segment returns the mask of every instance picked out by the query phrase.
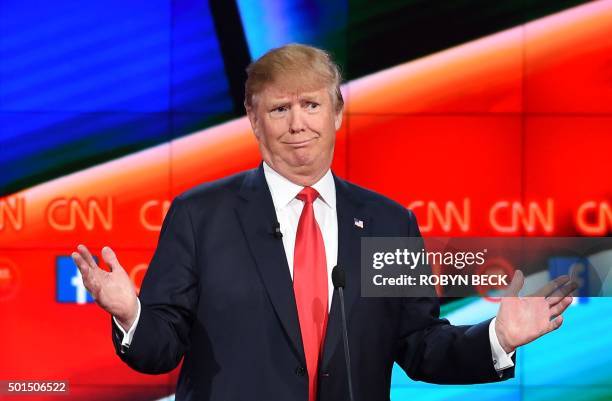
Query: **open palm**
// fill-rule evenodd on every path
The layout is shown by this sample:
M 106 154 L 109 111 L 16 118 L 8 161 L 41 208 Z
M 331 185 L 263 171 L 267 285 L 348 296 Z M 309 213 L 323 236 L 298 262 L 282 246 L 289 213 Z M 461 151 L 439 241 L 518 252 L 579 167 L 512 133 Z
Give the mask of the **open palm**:
M 520 270 L 515 273 L 509 287 L 507 296 L 502 298 L 501 304 L 496 318 L 495 327 L 500 344 L 507 353 L 511 352 L 517 347 L 528 343 L 560 327 L 563 321 L 562 313 L 572 302 L 571 292 L 575 290 L 577 286 L 568 276 L 562 276 L 550 282 L 535 293 L 527 297 L 520 297 L 519 293 L 524 283 L 524 276 Z
M 112 271 L 106 271 L 98 267 L 93 257 L 87 248 L 83 245 L 79 245 L 76 252 L 71 255 L 73 259 L 80 271 L 83 278 L 83 283 L 98 304 L 105 310 L 115 317 L 124 328 L 129 328 L 135 319 L 137 312 L 137 297 L 135 287 L 126 272 L 120 264 L 114 252 L 108 247 L 102 248 L 102 257 Z

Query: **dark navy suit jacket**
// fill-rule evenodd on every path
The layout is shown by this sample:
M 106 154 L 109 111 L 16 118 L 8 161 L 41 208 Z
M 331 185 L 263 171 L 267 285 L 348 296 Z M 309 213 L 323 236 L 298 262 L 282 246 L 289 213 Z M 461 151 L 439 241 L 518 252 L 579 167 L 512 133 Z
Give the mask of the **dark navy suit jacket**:
M 176 390 L 176 400 L 253 401 L 307 401 L 308 379 L 291 279 L 282 242 L 272 234 L 276 218 L 272 199 L 261 167 L 196 187 L 174 199 L 163 224 L 157 247 L 140 291 L 141 315 L 129 349 L 121 349 L 121 332 L 113 324 L 113 341 L 119 357 L 137 371 L 154 374 L 171 371 L 184 358 Z M 421 236 L 414 215 L 402 206 L 380 195 L 335 177 L 338 224 L 338 262 L 346 271 L 345 297 L 355 401 L 389 401 L 392 366 L 395 361 L 413 379 L 436 383 L 477 383 L 503 380 L 514 376 L 514 369 L 506 369 L 501 376 L 494 370 L 488 333 L 489 320 L 473 326 L 453 326 L 439 316 L 439 304 L 436 298 L 360 298 L 360 237 L 365 236 Z M 336 401 L 349 399 L 342 342 L 340 305 L 337 290 L 333 295 L 318 381 L 320 401 Z M 364 221 L 363 229 L 355 225 L 355 218 Z

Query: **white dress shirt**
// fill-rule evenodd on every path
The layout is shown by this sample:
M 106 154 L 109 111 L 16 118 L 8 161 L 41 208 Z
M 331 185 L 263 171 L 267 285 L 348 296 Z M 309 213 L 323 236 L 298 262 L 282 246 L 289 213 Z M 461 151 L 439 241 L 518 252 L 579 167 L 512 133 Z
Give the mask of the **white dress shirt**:
M 282 235 L 282 239 L 290 274 L 293 280 L 293 259 L 298 222 L 303 208 L 304 202 L 296 198 L 298 194 L 304 187 L 290 181 L 274 170 L 264 162 L 263 167 L 264 175 L 270 191 Z M 330 309 L 334 289 L 331 278 L 332 269 L 337 263 L 338 241 L 338 226 L 336 208 L 336 193 L 334 179 L 329 169 L 324 176 L 312 186 L 319 193 L 319 197 L 313 202 L 314 214 L 322 234 L 325 248 L 328 282 L 328 310 Z M 507 354 L 501 346 L 495 332 L 495 318 L 489 324 L 489 336 L 494 366 L 497 372 L 515 365 L 511 359 L 514 352 Z M 126 333 L 115 319 L 117 325 L 123 334 L 122 346 L 129 347 L 139 319 L 141 307 L 138 300 L 138 310 L 136 320 Z
M 270 190 L 281 232 L 283 244 L 291 276 L 293 280 L 293 272 L 295 243 L 299 219 L 305 202 L 295 198 L 304 187 L 296 184 L 283 177 L 264 162 L 263 167 L 265 177 Z M 338 237 L 338 227 L 336 209 L 336 195 L 334 179 L 330 170 L 316 183 L 312 186 L 320 195 L 313 203 L 315 217 L 323 237 L 326 259 L 328 283 L 328 311 L 330 310 L 334 287 L 331 278 L 332 269 L 337 263 Z

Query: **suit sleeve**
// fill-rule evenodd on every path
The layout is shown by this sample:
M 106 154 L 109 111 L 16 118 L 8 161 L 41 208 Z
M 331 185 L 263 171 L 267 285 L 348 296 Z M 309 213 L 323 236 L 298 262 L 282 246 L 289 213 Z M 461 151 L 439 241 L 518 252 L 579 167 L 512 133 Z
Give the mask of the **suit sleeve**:
M 122 360 L 135 370 L 144 373 L 156 374 L 168 372 L 177 366 L 189 345 L 190 330 L 193 322 L 198 298 L 198 277 L 195 270 L 197 256 L 194 238 L 194 228 L 188 212 L 187 205 L 179 197 L 174 200 L 163 222 L 157 247 L 142 284 L 139 296 L 141 307 L 140 317 L 132 340 L 129 347 L 121 346 L 122 336 L 117 326 L 112 323 L 112 337 L 116 352 Z
M 498 372 L 494 368 L 488 329 L 490 319 L 475 325 L 453 326 L 448 320 L 439 318 L 440 310 L 439 301 L 432 288 L 431 297 L 407 298 L 402 299 L 401 319 L 395 359 L 410 378 L 416 380 L 439 384 L 473 384 L 505 380 L 514 377 L 514 367 Z M 412 237 L 421 237 L 414 214 L 409 212 L 407 233 Z

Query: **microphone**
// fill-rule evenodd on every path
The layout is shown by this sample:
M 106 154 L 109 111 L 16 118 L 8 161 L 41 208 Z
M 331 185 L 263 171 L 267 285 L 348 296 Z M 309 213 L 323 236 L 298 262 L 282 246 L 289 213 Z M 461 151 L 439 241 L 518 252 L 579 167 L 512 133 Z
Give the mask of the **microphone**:
M 345 359 L 347 371 L 347 377 L 349 392 L 349 397 L 350 401 L 354 401 L 352 383 L 351 370 L 350 357 L 345 310 L 345 306 L 343 292 L 346 282 L 346 278 L 345 271 L 338 265 L 332 269 L 332 281 L 334 288 L 338 290 L 341 305 L 342 327 L 343 340 Z
M 272 229 L 272 235 L 277 239 L 282 239 L 283 235 L 280 229 L 280 224 L 278 221 L 274 223 Z

